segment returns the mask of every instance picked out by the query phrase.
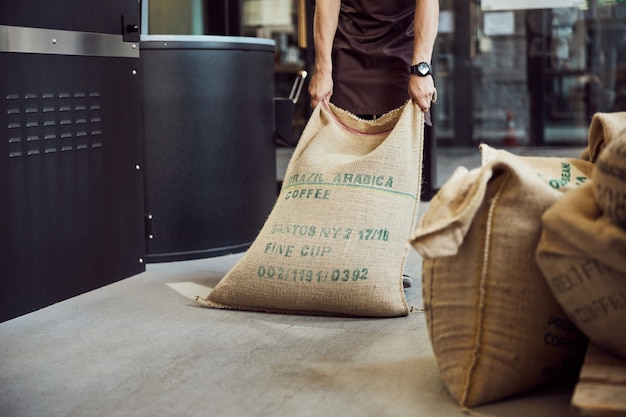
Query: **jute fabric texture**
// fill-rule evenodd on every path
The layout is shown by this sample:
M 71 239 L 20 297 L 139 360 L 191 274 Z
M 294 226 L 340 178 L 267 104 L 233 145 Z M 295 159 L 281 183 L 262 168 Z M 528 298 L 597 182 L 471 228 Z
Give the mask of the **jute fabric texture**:
M 406 316 L 409 312 L 401 282 L 405 260 L 409 249 L 408 238 L 415 225 L 421 187 L 424 128 L 424 116 L 418 106 L 410 102 L 374 121 L 363 120 L 327 102 L 323 102 L 315 108 L 303 132 L 287 168 L 284 182 L 276 203 L 261 231 L 247 252 L 204 301 L 214 307 L 275 312 L 382 317 Z
M 583 152 L 581 158 L 588 161 L 595 162 L 603 149 L 610 141 L 618 135 L 618 133 L 626 127 L 626 112 L 612 112 L 610 113 L 595 113 L 592 118 L 588 134 L 588 146 Z
M 450 394 L 460 405 L 469 407 L 495 401 L 576 372 L 582 362 L 587 340 L 567 317 L 554 298 L 535 261 L 534 255 L 541 229 L 541 215 L 568 190 L 587 180 L 591 170 L 591 163 L 575 159 L 520 157 L 482 144 L 483 166 L 470 171 L 460 166 L 432 200 L 428 210 L 421 219 L 411 239 L 412 246 L 423 256 L 423 297 L 429 334 L 442 379 Z
M 567 194 L 542 215 L 543 229 L 537 251 L 537 261 L 553 293 L 568 315 L 592 342 L 615 354 L 626 358 L 626 231 L 625 226 L 626 180 L 626 130 L 611 139 L 600 153 L 593 168 L 592 181 L 584 186 Z
M 605 148 L 598 158 L 594 166 L 592 175 L 594 196 L 596 201 L 602 210 L 604 215 L 610 218 L 611 221 L 623 229 L 626 229 L 626 120 L 624 126 L 624 128 Z

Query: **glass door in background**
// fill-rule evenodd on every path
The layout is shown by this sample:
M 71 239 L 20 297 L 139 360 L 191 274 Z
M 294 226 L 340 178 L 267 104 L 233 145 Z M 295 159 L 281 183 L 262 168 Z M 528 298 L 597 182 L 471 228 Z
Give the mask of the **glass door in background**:
M 443 146 L 474 146 L 483 141 L 498 146 L 581 146 L 586 143 L 588 126 L 594 113 L 624 110 L 626 73 L 626 3 L 615 1 L 554 0 L 518 2 L 507 0 L 484 0 L 480 3 L 442 0 L 438 36 L 434 61 L 439 100 L 436 107 L 435 130 L 438 143 Z M 568 7 L 547 7 L 552 3 Z M 538 8 L 528 8 L 534 3 L 540 3 Z

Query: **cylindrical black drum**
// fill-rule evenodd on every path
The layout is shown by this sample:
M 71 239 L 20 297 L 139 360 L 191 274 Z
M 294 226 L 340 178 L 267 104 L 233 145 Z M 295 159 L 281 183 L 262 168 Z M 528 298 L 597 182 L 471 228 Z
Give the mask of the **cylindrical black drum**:
M 143 35 L 140 45 L 142 87 L 146 226 L 146 262 L 159 262 L 202 258 L 245 251 L 259 232 L 276 199 L 276 157 L 274 141 L 274 41 L 267 39 L 220 36 L 178 36 Z

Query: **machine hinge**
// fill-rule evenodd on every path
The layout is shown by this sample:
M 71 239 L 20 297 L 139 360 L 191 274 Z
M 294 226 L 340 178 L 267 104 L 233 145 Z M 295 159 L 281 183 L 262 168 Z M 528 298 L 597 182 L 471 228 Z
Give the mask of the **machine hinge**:
M 147 214 L 144 219 L 145 227 L 145 239 L 148 240 L 152 240 L 154 237 L 152 223 L 153 225 L 153 217 L 151 214 Z

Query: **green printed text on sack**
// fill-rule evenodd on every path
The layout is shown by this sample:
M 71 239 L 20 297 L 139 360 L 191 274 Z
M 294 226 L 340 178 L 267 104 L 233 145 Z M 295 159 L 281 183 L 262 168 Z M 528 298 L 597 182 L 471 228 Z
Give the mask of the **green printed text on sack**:
M 299 255 L 302 257 L 323 257 L 330 254 L 332 250 L 332 248 L 328 246 L 304 245 L 297 251 L 294 252 L 295 246 L 283 244 L 276 242 L 267 242 L 265 248 L 264 253 L 269 253 L 291 257 L 294 255 Z
M 350 239 L 353 235 L 358 237 L 359 240 L 366 241 L 389 241 L 389 229 L 372 227 L 368 228 L 362 228 L 358 230 L 348 227 L 317 226 L 313 225 L 285 224 L 275 224 L 271 226 L 270 234 L 280 234 L 304 237 L 317 237 L 331 239 Z
M 565 187 L 571 183 L 572 169 L 571 164 L 567 162 L 561 162 L 561 179 L 550 178 L 548 183 L 552 188 L 557 189 Z M 588 178 L 585 176 L 576 176 L 576 180 L 575 185 L 578 186 L 582 185 Z M 541 178 L 543 175 L 538 173 Z
M 321 173 L 303 173 L 299 174 L 293 174 L 287 179 L 286 186 L 313 184 L 354 185 L 365 185 L 378 187 L 393 188 L 393 177 L 385 175 L 358 173 L 338 173 L 333 175 L 331 181 L 327 181 Z
M 260 265 L 257 270 L 257 274 L 259 278 L 281 281 L 302 282 L 311 283 L 340 282 L 356 282 L 368 279 L 369 268 L 343 269 L 339 268 L 324 270 L 317 270 L 301 268 L 286 268 L 269 265 Z

